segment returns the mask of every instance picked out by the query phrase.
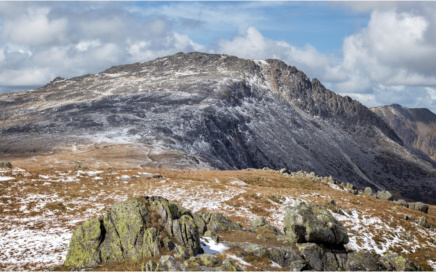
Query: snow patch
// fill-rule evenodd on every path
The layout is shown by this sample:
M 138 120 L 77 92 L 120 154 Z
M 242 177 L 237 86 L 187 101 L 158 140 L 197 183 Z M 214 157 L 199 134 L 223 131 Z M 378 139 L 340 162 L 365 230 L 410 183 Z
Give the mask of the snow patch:
M 248 185 L 248 184 L 240 180 L 234 180 L 236 181 L 232 181 L 229 183 L 233 185 L 247 187 Z
M 216 243 L 212 238 L 208 237 L 203 237 L 201 238 L 200 239 L 200 244 L 203 250 L 204 250 L 204 254 L 219 254 L 229 249 L 230 248 L 222 243 Z
M 240 265 L 247 266 L 253 266 L 253 265 L 245 261 L 241 258 L 234 255 L 226 255 L 229 257 L 232 259 L 233 259 L 239 263 Z
M 0 176 L 0 181 L 5 181 L 14 180 L 15 178 L 14 177 Z

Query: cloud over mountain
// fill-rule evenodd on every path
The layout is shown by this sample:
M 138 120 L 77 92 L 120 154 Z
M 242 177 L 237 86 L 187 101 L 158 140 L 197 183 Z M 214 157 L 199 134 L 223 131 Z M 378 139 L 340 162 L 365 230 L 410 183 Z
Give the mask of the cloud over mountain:
M 200 51 L 222 53 L 257 59 L 278 58 L 307 72 L 310 77 L 316 77 L 333 90 L 360 100 L 368 106 L 395 103 L 405 104 L 410 107 L 427 107 L 436 112 L 436 103 L 432 99 L 436 90 L 436 65 L 431 57 L 436 53 L 436 20 L 433 15 L 436 10 L 436 4 L 432 2 L 368 3 L 344 3 L 340 4 L 314 3 L 154 3 L 92 2 L 88 3 L 50 2 L 0 2 L 0 92 L 40 86 L 57 76 L 69 77 L 89 73 L 96 73 L 111 65 L 144 61 L 178 52 Z M 364 20 L 351 31 L 336 29 L 340 36 L 328 35 L 328 29 L 333 13 L 340 16 L 344 26 Z M 335 42 L 336 49 L 324 47 L 325 42 Z

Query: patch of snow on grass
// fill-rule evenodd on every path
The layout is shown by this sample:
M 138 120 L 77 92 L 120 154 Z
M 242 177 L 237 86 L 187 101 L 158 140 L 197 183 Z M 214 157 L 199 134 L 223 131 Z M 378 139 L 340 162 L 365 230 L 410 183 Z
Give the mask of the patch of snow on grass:
M 153 177 L 153 174 L 145 172 L 138 172 L 139 177 Z
M 336 190 L 340 190 L 341 192 L 342 188 L 341 187 L 333 183 L 328 183 L 328 185 L 332 188 Z
M 272 262 L 271 267 L 275 267 L 282 268 L 279 264 L 273 261 L 270 262 Z
M 66 177 L 63 177 L 58 179 L 57 181 L 62 182 L 67 182 L 65 183 L 72 182 L 77 182 L 81 180 L 75 177 L 69 176 Z
M 132 180 L 131 179 L 131 177 L 127 175 L 122 175 L 121 179 L 124 181 Z
M 436 271 L 436 261 L 430 260 L 427 261 L 430 266 L 432 267 L 433 271 Z
M 241 258 L 234 255 L 226 255 L 230 258 L 236 261 L 241 265 L 246 266 L 253 266 L 253 265 L 245 261 Z
M 343 224 L 347 228 L 350 242 L 346 245 L 350 249 L 358 251 L 365 250 L 374 250 L 376 253 L 381 255 L 387 252 L 392 246 L 413 246 L 411 242 L 399 238 L 397 234 L 392 234 L 392 231 L 398 232 L 399 233 L 404 232 L 404 228 L 397 228 L 392 230 L 392 228 L 377 217 L 371 217 L 363 212 L 362 211 L 352 210 L 350 215 L 341 215 L 333 212 L 333 216 Z M 384 243 L 376 243 L 380 239 L 375 236 L 380 233 L 383 234 Z
M 0 176 L 0 181 L 5 181 L 14 180 L 15 178 L 14 177 Z
M 96 176 L 98 174 L 104 173 L 104 171 L 83 171 L 79 170 L 78 173 L 79 174 L 87 174 L 89 176 Z
M 0 256 L 0 263 L 3 264 L 40 263 L 44 263 L 48 265 L 53 264 L 57 265 L 64 262 L 66 257 L 65 253 L 70 239 L 72 235 L 72 231 L 62 228 L 51 228 L 44 231 L 26 229 L 25 226 L 18 226 L 6 232 L 3 232 L 0 236 L 0 246 L 2 249 L 2 253 Z
M 189 209 L 194 213 L 204 208 L 211 212 L 214 210 L 218 210 L 222 211 L 222 203 L 227 201 L 240 194 L 246 192 L 243 190 L 234 188 L 231 190 L 226 189 L 222 191 L 217 189 L 210 188 L 206 186 L 199 186 L 183 188 L 174 188 L 174 184 L 172 185 L 163 185 L 156 188 L 149 192 L 148 194 L 153 195 L 159 195 L 172 201 L 185 199 L 190 201 L 184 201 L 180 204 L 185 208 Z
M 231 181 L 230 184 L 233 185 L 247 187 L 248 185 L 248 184 L 240 180 L 234 180 L 236 181 Z
M 204 250 L 204 254 L 219 254 L 229 249 L 230 248 L 222 243 L 217 243 L 212 239 L 209 237 L 203 237 L 201 238 L 200 239 L 200 244 L 203 250 Z

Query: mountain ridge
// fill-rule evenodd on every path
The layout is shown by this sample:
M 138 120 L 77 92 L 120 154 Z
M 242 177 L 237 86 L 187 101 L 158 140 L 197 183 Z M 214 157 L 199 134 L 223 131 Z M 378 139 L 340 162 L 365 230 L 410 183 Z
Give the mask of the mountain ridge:
M 425 108 L 408 108 L 397 104 L 394 104 L 387 106 L 374 107 L 370 109 L 388 123 L 404 141 L 405 146 L 423 158 L 434 162 L 436 158 L 436 114 Z
M 430 196 L 436 189 L 432 165 L 409 151 L 400 138 L 381 118 L 360 103 L 348 97 L 342 97 L 327 89 L 316 79 L 310 80 L 303 72 L 278 60 L 248 60 L 230 56 L 196 53 L 181 53 L 143 63 L 115 66 L 100 73 L 67 79 L 58 78 L 41 88 L 32 91 L 0 96 L 0 105 L 4 110 L 0 115 L 0 127 L 2 138 L 0 150 L 3 154 L 31 152 L 41 150 L 45 154 L 55 149 L 106 142 L 136 144 L 138 149 L 152 147 L 158 149 L 181 152 L 177 157 L 183 158 L 187 165 L 201 165 L 206 168 L 229 169 L 257 168 L 268 167 L 276 169 L 284 167 L 295 171 L 300 170 L 313 171 L 320 175 L 331 176 L 340 181 L 353 183 L 360 188 L 368 186 L 379 189 L 391 189 L 393 193 L 408 199 L 421 199 L 430 203 L 435 200 Z M 145 165 L 150 158 L 142 154 L 136 161 L 137 165 Z

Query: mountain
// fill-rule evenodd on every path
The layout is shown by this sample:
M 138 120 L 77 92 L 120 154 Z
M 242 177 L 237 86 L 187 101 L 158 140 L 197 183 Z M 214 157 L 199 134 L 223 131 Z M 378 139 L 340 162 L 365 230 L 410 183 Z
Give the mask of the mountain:
M 0 128 L 1 138 L 0 149 L 1 155 L 19 163 L 37 163 L 53 165 L 78 161 L 83 165 L 94 161 L 110 167 L 125 163 L 130 166 L 217 169 L 269 168 L 312 171 L 323 176 L 332 176 L 340 182 L 349 182 L 360 188 L 369 186 L 375 189 L 389 189 L 398 197 L 435 203 L 436 182 L 433 165 L 411 152 L 392 128 L 368 108 L 348 97 L 342 97 L 327 89 L 316 79 L 311 80 L 302 72 L 278 60 L 248 60 L 226 55 L 195 53 L 181 53 L 147 62 L 112 67 L 100 73 L 86 75 L 69 79 L 57 78 L 42 88 L 0 96 Z
M 424 108 L 408 108 L 394 103 L 393 105 L 369 108 L 375 113 L 388 123 L 393 128 L 397 134 L 404 142 L 405 146 L 424 158 L 430 157 L 432 160 L 436 160 L 436 115 L 428 109 Z

